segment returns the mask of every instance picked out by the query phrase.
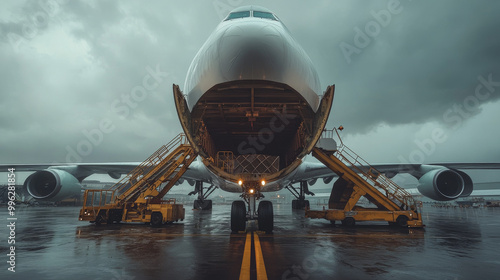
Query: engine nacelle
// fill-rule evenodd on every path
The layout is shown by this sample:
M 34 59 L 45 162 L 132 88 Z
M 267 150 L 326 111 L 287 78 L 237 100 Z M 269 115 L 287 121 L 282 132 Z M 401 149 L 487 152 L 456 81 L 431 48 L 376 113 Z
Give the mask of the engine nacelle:
M 432 170 L 424 174 L 419 180 L 418 190 L 421 194 L 434 200 L 441 201 L 446 201 L 455 199 L 461 196 L 464 192 L 466 183 L 460 174 L 456 171 L 448 169 L 438 169 Z M 472 182 L 469 176 L 466 175 L 470 181 L 470 192 L 472 192 Z
M 464 181 L 464 189 L 460 197 L 465 197 L 470 196 L 473 190 L 473 182 L 469 175 L 468 175 L 464 172 L 457 170 L 453 170 L 456 172 L 461 176 Z
M 72 175 L 66 171 L 54 169 L 47 169 L 45 170 L 37 171 L 28 177 L 24 183 L 25 188 L 31 196 L 38 200 L 56 202 L 72 196 L 80 195 L 82 187 L 77 179 Z

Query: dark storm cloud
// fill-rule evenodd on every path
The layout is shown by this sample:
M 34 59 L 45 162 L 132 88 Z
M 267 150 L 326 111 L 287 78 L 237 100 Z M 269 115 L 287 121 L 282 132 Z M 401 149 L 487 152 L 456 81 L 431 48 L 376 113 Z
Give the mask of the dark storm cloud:
M 365 29 L 366 24 L 374 20 L 372 13 L 387 9 L 388 1 L 245 1 L 209 1 L 49 1 L 5 2 L 9 12 L 0 12 L 0 135 L 0 161 L 6 163 L 27 163 L 67 161 L 69 151 L 76 150 L 80 142 L 88 140 L 85 134 L 97 130 L 103 120 L 110 120 L 114 130 L 103 134 L 103 139 L 81 160 L 87 162 L 139 161 L 181 131 L 172 99 L 172 83 L 179 84 L 183 89 L 185 76 L 192 58 L 225 14 L 236 5 L 255 4 L 268 7 L 276 13 L 310 56 L 317 68 L 324 90 L 328 84 L 336 84 L 337 90 L 329 126 L 344 124 L 351 133 L 366 132 L 382 123 L 393 125 L 412 125 L 435 121 L 449 125 L 442 117 L 445 112 L 471 95 L 478 83 L 477 77 L 492 75 L 494 81 L 500 81 L 498 48 L 500 44 L 496 31 L 499 21 L 496 16 L 500 3 L 485 1 L 400 1 L 401 12 L 393 15 L 389 23 L 358 53 L 351 55 L 349 64 L 340 47 L 342 42 L 354 45 L 355 28 Z M 167 74 L 158 87 L 148 93 L 147 98 L 128 108 L 130 112 L 124 119 L 112 104 L 125 105 L 123 99 L 148 76 L 148 70 L 158 67 Z M 30 21 L 36 32 L 25 34 Z M 496 93 L 482 103 L 495 101 L 498 97 Z M 468 116 L 481 115 L 481 107 Z
M 328 20 L 324 25 L 336 27 L 329 34 L 339 31 L 339 35 L 326 36 L 320 43 L 324 46 L 329 46 L 330 50 L 318 51 L 323 56 L 331 52 L 330 59 L 320 60 L 317 64 L 323 82 L 337 84 L 337 99 L 333 118 L 339 120 L 357 130 L 369 129 L 381 122 L 393 124 L 419 123 L 436 120 L 449 125 L 454 124 L 443 119 L 443 115 L 455 105 L 462 105 L 470 95 L 474 95 L 476 86 L 480 83 L 478 76 L 486 78 L 491 74 L 493 81 L 500 82 L 500 53 L 494 50 L 500 49 L 500 38 L 494 35 L 500 22 L 495 12 L 499 8 L 499 3 L 487 2 L 488 5 L 463 1 L 441 1 L 437 2 L 419 1 L 401 1 L 399 13 L 393 14 L 385 27 L 380 25 L 380 30 L 375 37 L 367 36 L 369 42 L 366 47 L 357 48 L 361 52 L 352 54 L 346 59 L 339 46 L 342 41 L 355 47 L 356 27 L 366 34 L 365 28 L 371 22 L 377 22 L 373 15 L 388 10 L 386 3 L 391 1 L 380 1 L 375 5 L 359 6 L 355 13 L 350 13 L 348 19 L 338 10 L 333 9 L 331 18 L 338 20 Z M 482 102 L 491 102 L 499 99 L 498 91 Z M 475 114 L 481 111 L 478 108 L 468 113 Z
M 172 83 L 180 84 L 183 88 L 184 77 L 191 59 L 220 20 L 212 2 L 207 2 L 203 7 L 195 2 L 187 3 L 158 1 L 149 3 L 108 1 L 47 1 L 52 5 L 46 14 L 48 20 L 32 34 L 24 32 L 34 15 L 45 11 L 40 2 L 12 3 L 10 15 L 0 20 L 2 45 L 0 46 L 2 97 L 0 127 L 2 152 L 0 161 L 8 163 L 59 162 L 81 160 L 87 162 L 112 161 L 134 161 L 141 160 L 181 131 L 173 103 Z M 143 83 L 143 78 L 150 73 L 149 68 L 162 73 L 162 79 L 157 88 L 148 92 L 147 98 L 128 106 L 124 98 Z M 83 156 L 75 152 L 81 143 L 92 140 L 86 135 L 94 135 L 98 141 L 90 147 L 91 151 Z M 112 131 L 99 137 L 97 131 L 103 120 L 111 120 Z

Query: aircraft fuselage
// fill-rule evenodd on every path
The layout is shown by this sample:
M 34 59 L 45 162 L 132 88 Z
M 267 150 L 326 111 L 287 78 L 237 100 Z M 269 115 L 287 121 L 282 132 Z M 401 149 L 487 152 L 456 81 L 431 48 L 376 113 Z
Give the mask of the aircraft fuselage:
M 309 153 L 319 137 L 328 117 L 333 97 L 320 104 L 320 85 L 317 73 L 310 59 L 279 19 L 269 10 L 253 6 L 247 6 L 233 10 L 225 20 L 220 23 L 201 48 L 193 60 L 187 75 L 183 95 L 178 87 L 174 86 L 177 109 L 183 129 L 211 175 L 213 181 L 225 191 L 242 191 L 237 181 L 252 182 L 266 181 L 265 187 L 258 183 L 260 191 L 278 190 L 290 183 L 286 179 L 296 171 L 305 155 Z

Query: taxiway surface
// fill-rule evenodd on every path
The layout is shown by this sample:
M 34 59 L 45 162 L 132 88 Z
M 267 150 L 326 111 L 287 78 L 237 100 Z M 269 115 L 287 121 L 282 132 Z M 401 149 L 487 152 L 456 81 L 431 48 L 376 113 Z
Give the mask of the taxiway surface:
M 243 233 L 231 234 L 229 227 L 231 204 L 214 205 L 213 211 L 195 211 L 186 205 L 186 219 L 182 222 L 158 228 L 142 225 L 119 224 L 98 226 L 77 220 L 80 207 L 22 207 L 16 209 L 16 262 L 15 273 L 7 271 L 9 246 L 7 242 L 7 210 L 1 211 L 0 218 L 3 222 L 0 248 L 2 259 L 1 279 L 217 279 L 240 279 L 247 235 Z M 327 220 L 311 220 L 304 217 L 304 211 L 292 211 L 289 204 L 274 205 L 275 227 L 273 234 L 258 233 L 265 271 L 269 279 L 498 279 L 500 272 L 500 208 L 461 209 L 424 207 L 425 230 L 412 230 L 393 228 L 384 224 L 370 223 L 359 223 L 353 230 L 331 225 Z M 253 260 L 251 266 L 251 278 L 256 277 L 256 264 Z M 249 254 L 253 257 L 257 251 L 255 246 Z

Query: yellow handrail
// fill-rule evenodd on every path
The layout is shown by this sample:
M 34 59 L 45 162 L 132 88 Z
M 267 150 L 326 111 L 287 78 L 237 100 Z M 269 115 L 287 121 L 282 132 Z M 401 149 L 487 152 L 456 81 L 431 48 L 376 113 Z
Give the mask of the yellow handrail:
M 334 154 L 339 158 L 339 160 L 354 170 L 365 180 L 371 183 L 375 187 L 384 190 L 389 198 L 389 196 L 408 206 L 413 206 L 416 208 L 417 204 L 412 195 L 403 188 L 399 186 L 370 164 L 351 149 L 344 144 L 336 127 L 331 130 L 323 130 L 323 138 L 330 138 L 334 139 L 336 134 L 338 141 L 337 149 Z

